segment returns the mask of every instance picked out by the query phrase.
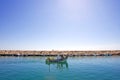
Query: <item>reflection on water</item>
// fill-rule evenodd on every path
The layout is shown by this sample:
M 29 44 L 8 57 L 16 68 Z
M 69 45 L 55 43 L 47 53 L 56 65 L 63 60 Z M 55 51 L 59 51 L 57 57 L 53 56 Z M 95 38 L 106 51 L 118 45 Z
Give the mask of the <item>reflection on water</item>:
M 55 66 L 58 70 L 68 69 L 68 62 L 66 61 L 62 62 L 46 62 L 46 65 L 50 66 L 49 67 L 49 73 L 50 71 L 51 68 L 50 67 L 51 65 Z

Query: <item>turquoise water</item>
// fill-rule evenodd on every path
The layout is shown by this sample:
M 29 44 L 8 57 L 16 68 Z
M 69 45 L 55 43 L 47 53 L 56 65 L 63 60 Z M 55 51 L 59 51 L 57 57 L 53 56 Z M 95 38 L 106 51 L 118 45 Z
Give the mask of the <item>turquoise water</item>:
M 47 64 L 45 61 L 46 57 L 0 57 L 0 80 L 120 80 L 120 56 L 105 56 L 101 57 L 69 57 L 67 61 L 68 62 L 61 63 Z

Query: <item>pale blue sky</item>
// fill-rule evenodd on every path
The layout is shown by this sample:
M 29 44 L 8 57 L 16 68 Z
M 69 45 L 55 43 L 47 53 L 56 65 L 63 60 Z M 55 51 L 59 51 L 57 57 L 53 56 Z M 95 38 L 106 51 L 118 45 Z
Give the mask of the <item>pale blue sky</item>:
M 118 0 L 0 0 L 0 49 L 5 49 L 26 50 L 53 50 L 51 49 L 58 50 L 98 50 L 119 49 L 120 51 L 120 1 Z

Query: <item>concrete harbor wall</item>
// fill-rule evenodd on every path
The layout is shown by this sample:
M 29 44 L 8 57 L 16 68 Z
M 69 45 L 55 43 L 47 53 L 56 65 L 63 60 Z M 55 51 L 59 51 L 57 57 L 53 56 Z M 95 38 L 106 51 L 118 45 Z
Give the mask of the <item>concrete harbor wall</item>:
M 25 50 L 27 51 L 17 50 L 0 50 L 0 56 L 55 56 L 59 54 L 59 55 L 63 55 L 64 53 L 64 55 L 75 56 L 109 56 L 116 55 L 120 55 L 120 50 L 108 50 L 94 51 L 56 51 L 58 50 L 54 51 L 55 50 L 49 51 L 33 51 Z

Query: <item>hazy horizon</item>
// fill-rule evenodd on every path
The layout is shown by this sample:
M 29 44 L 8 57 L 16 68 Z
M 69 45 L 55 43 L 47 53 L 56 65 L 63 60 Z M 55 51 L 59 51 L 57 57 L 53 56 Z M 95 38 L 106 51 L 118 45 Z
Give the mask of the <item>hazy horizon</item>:
M 118 0 L 66 0 L 0 0 L 0 50 L 120 50 L 120 1 Z

